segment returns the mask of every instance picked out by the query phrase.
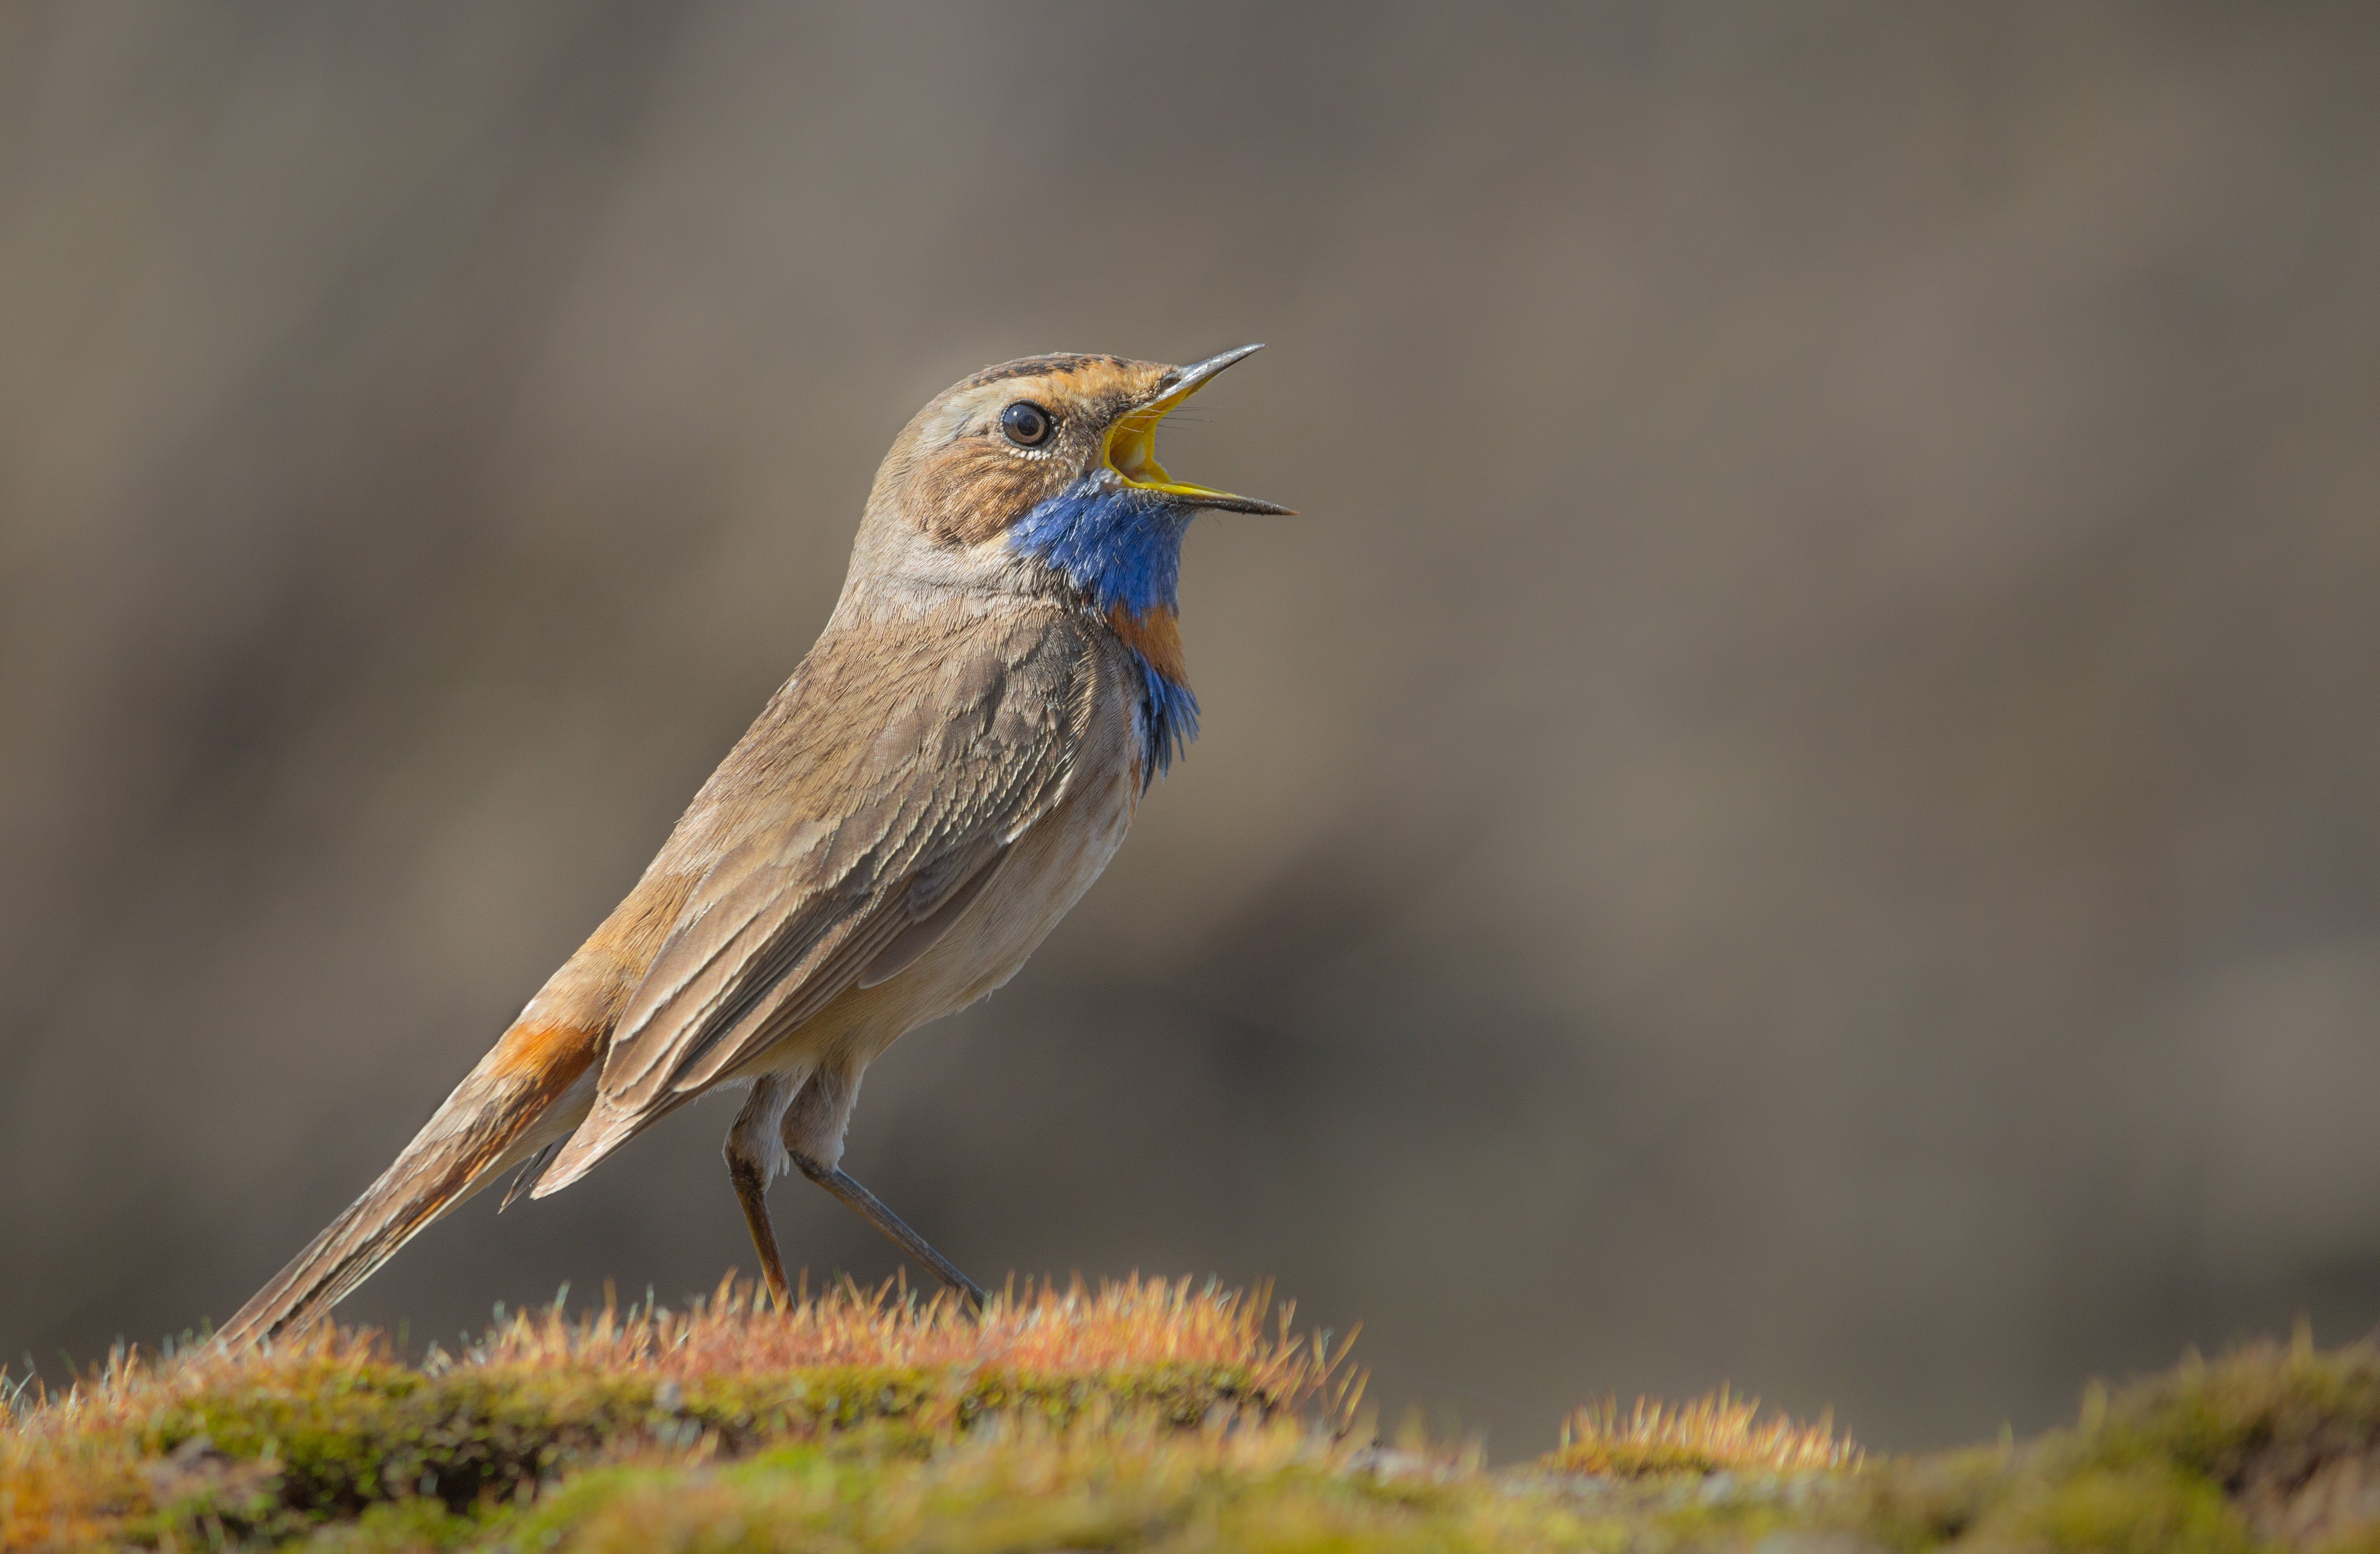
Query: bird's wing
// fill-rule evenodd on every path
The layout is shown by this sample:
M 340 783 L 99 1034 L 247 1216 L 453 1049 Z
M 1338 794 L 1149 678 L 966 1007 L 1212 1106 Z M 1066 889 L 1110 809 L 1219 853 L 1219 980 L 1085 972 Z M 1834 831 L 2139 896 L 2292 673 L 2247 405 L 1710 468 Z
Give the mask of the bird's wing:
M 1084 630 L 1066 616 L 1038 613 L 1025 619 L 826 639 L 706 788 L 682 826 L 690 849 L 714 856 L 619 1022 L 601 1074 L 599 1110 L 622 1120 L 656 1116 L 774 1043 L 856 981 L 880 982 L 921 953 L 978 892 L 1015 839 L 1060 802 L 1085 737 L 1096 655 Z

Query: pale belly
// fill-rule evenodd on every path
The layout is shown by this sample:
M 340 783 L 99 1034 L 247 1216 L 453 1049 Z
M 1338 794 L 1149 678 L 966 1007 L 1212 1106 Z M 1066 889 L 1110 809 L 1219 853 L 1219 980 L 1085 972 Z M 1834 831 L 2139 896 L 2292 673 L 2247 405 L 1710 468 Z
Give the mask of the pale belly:
M 769 1068 L 805 1071 L 828 1063 L 861 1068 L 905 1032 L 978 1001 L 1010 979 L 1105 868 L 1129 829 L 1140 791 L 1137 762 L 1128 758 L 1100 761 L 1097 771 L 1078 770 L 1075 785 L 1057 808 L 1014 844 L 997 876 L 942 937 L 901 974 L 876 987 L 846 990 L 780 1046 Z

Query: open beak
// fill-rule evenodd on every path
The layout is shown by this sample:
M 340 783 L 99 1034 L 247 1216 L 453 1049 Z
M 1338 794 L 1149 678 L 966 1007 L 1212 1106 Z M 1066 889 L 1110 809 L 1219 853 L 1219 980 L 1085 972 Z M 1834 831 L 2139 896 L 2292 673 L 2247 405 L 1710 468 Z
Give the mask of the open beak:
M 1157 396 L 1116 419 L 1106 435 L 1106 462 L 1128 488 L 1162 492 L 1196 507 L 1265 515 L 1293 516 L 1292 508 L 1175 480 L 1157 461 L 1153 453 L 1156 430 L 1162 419 L 1228 367 L 1262 348 L 1261 345 L 1249 345 L 1178 370 L 1171 382 Z

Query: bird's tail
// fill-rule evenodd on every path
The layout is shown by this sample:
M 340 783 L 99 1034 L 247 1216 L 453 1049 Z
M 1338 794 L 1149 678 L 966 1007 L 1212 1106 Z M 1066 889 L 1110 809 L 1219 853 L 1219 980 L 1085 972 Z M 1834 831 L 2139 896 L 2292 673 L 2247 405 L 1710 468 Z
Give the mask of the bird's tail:
M 237 1313 L 218 1335 L 226 1347 L 242 1348 L 309 1327 L 366 1279 L 419 1232 L 466 1200 L 508 1167 L 526 1161 L 525 1178 L 535 1173 L 552 1146 L 574 1130 L 591 1104 L 601 1032 L 545 1025 L 516 1025 L 461 1083 L 381 1177 Z

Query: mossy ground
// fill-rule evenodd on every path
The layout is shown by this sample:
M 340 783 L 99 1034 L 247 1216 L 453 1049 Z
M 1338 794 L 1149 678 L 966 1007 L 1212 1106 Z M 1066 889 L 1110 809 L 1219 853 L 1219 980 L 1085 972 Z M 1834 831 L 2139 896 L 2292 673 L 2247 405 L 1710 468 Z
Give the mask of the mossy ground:
M 2088 1400 L 2077 1426 L 2034 1441 L 1919 1459 L 1866 1459 L 1825 1426 L 1794 1427 L 1723 1394 L 1685 1407 L 1582 1410 L 1559 1451 L 1522 1468 L 1490 1469 L 1463 1449 L 1373 1441 L 1344 1347 L 1297 1339 L 1258 1295 L 1139 1281 L 1002 1298 L 980 1321 L 889 1292 L 837 1291 L 779 1315 L 730 1289 L 687 1311 L 517 1316 L 465 1353 L 407 1365 L 373 1334 L 327 1330 L 266 1354 L 230 1358 L 199 1343 L 161 1361 L 123 1354 L 59 1396 L 30 1390 L 0 1427 L 0 1548 L 743 1550 L 1317 1550 L 2023 1549 L 2139 1551 L 2380 1550 L 2380 1355 L 2365 1345 L 2323 1355 L 2305 1343 L 2256 1348 Z

